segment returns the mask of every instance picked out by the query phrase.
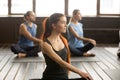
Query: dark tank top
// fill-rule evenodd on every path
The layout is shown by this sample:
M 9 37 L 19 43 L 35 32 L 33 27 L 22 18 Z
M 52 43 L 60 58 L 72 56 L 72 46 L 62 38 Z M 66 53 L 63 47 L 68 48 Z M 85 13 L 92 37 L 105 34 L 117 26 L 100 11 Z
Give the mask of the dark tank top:
M 47 64 L 45 71 L 43 73 L 43 79 L 52 80 L 57 80 L 68 79 L 68 75 L 67 71 L 68 73 L 67 69 L 64 68 L 60 66 L 60 65 L 50 58 L 45 54 L 43 54 L 46 62 L 46 66 Z M 56 51 L 53 47 L 53 49 L 56 53 L 57 54 L 65 61 L 67 61 L 67 49 L 65 46 L 64 48 L 58 51 Z M 47 40 L 45 41 L 51 45 L 51 43 Z

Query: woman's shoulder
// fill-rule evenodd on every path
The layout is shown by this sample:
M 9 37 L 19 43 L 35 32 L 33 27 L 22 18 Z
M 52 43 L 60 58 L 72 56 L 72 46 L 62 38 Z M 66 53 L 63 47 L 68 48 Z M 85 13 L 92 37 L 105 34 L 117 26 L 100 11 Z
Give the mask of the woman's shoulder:
M 50 40 L 49 42 L 48 38 L 47 38 L 43 41 L 51 45 Z
M 37 24 L 33 23 L 33 24 L 35 27 L 36 28 L 37 28 Z
M 75 25 L 71 22 L 70 21 L 69 26 L 72 26 Z
M 68 28 L 73 27 L 74 27 L 74 25 L 71 21 L 68 25 Z
M 80 22 L 77 24 L 82 25 L 84 25 Z
M 20 28 L 26 28 L 26 27 L 25 23 L 21 23 L 20 26 Z

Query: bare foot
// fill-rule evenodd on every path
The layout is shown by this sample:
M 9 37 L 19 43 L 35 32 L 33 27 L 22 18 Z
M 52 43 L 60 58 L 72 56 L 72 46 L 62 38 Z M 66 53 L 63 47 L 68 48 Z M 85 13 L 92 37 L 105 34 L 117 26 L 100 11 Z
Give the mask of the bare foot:
M 96 55 L 92 53 L 84 53 L 83 56 L 86 57 L 94 57 Z
M 21 58 L 26 57 L 26 54 L 24 53 L 19 53 L 18 56 L 18 58 Z

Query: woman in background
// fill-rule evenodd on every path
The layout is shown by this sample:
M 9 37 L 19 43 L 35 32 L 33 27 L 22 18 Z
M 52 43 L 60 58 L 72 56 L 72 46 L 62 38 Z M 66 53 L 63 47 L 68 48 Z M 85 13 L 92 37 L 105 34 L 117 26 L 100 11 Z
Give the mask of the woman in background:
M 78 21 L 82 19 L 79 9 L 78 11 L 77 9 L 73 11 L 73 16 L 70 21 L 67 28 L 68 38 L 69 45 L 71 53 L 71 55 L 76 56 L 83 56 L 87 57 L 91 56 L 92 57 L 96 55 L 92 53 L 88 53 L 88 51 L 94 47 L 95 45 L 96 47 L 96 41 L 90 38 L 87 38 L 83 36 L 83 24 Z M 84 45 L 83 41 L 88 42 Z

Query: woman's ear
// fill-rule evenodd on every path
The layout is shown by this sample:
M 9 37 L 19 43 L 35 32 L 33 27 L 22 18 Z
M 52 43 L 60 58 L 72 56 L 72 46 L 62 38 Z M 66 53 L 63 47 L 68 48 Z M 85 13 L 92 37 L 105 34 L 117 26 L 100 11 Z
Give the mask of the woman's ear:
M 54 24 L 52 24 L 52 28 L 55 29 L 56 27 L 56 25 Z

